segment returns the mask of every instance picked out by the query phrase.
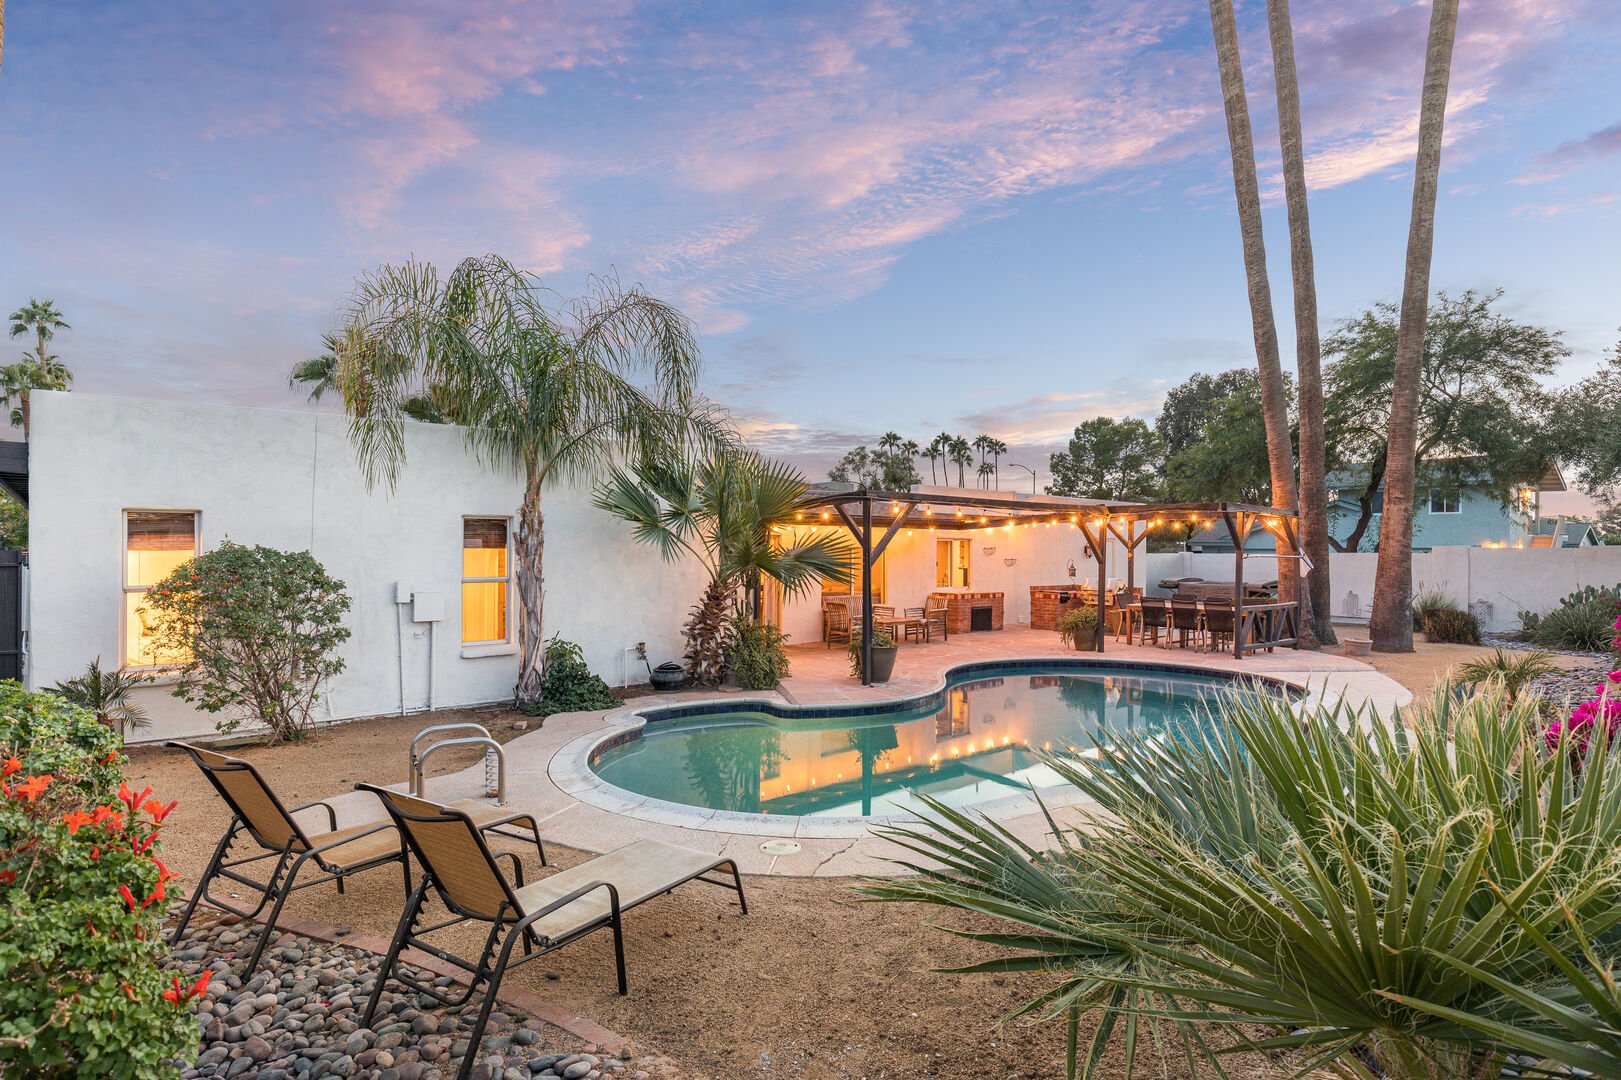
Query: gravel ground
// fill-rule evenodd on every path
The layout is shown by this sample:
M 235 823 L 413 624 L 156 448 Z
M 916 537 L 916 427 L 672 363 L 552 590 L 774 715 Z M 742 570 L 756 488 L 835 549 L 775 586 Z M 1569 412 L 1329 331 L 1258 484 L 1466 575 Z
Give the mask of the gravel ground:
M 454 1075 L 466 1053 L 481 997 L 453 1010 L 391 982 L 371 1028 L 359 1026 L 382 961 L 370 953 L 281 932 L 272 942 L 258 971 L 245 983 L 233 970 L 256 939 L 257 926 L 246 926 L 230 916 L 213 919 L 199 916 L 174 951 L 170 968 L 188 982 L 207 970 L 215 973 L 197 1007 L 202 1049 L 196 1066 L 182 1073 L 183 1078 L 247 1076 L 263 1080 L 312 1080 L 328 1076 L 375 1080 L 423 1080 Z M 502 1004 L 491 1014 L 472 1075 L 477 1080 L 646 1080 L 680 1075 L 665 1059 L 634 1059 L 628 1047 L 599 1047 Z M 412 970 L 415 978 L 442 988 L 452 987 L 450 979 Z

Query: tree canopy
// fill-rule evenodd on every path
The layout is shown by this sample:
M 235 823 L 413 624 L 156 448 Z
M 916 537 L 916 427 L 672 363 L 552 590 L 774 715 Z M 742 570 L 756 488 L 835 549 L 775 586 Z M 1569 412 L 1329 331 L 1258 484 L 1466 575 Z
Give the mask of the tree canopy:
M 1145 421 L 1134 418 L 1116 419 L 1098 416 L 1077 426 L 1065 451 L 1052 454 L 1049 459 L 1053 480 L 1046 490 L 1055 495 L 1102 499 L 1112 501 L 1150 501 L 1159 493 L 1163 447 L 1158 437 Z

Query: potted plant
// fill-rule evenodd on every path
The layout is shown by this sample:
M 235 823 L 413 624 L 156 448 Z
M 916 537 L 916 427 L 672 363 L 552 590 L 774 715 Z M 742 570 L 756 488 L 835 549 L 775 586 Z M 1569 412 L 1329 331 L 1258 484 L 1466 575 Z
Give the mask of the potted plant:
M 872 683 L 887 683 L 893 672 L 897 648 L 893 632 L 888 626 L 874 626 L 872 630 Z M 852 674 L 859 678 L 862 674 L 861 667 L 862 650 L 859 636 L 853 634 L 847 651 L 851 660 Z
M 1100 622 L 1098 607 L 1089 605 L 1072 609 L 1064 614 L 1057 622 L 1057 629 L 1062 642 L 1071 645 L 1078 651 L 1095 651 Z

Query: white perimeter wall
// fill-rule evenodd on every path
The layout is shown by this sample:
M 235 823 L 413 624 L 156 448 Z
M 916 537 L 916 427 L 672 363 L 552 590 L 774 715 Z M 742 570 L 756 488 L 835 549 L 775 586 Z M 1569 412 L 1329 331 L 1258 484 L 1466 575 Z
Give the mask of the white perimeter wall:
M 395 490 L 366 488 L 341 416 L 41 392 L 33 397 L 30 472 L 30 686 L 40 687 L 79 674 L 94 657 L 116 668 L 121 650 L 123 511 L 133 508 L 199 511 L 201 548 L 209 550 L 224 540 L 311 552 L 349 589 L 351 638 L 342 650 L 348 669 L 334 680 L 318 716 L 322 721 L 398 712 L 401 699 L 395 582 L 444 594 L 446 618 L 435 626 L 434 703 L 444 707 L 510 700 L 517 667 L 516 650 L 464 657 L 460 641 L 461 520 L 468 515 L 514 518 L 521 499 L 518 480 L 479 465 L 455 428 L 407 424 L 407 459 Z M 590 506 L 588 491 L 552 491 L 545 496 L 545 629 L 581 644 L 593 669 L 615 686 L 625 680 L 626 647 L 645 640 L 653 664 L 681 657 L 680 626 L 704 579 L 697 565 L 666 565 L 653 550 L 634 544 L 629 527 Z M 143 741 L 212 732 L 214 717 L 194 711 L 161 685 L 137 692 L 155 723 L 134 737 Z M 413 712 L 427 707 L 429 664 L 427 625 L 405 622 L 405 706 Z M 637 661 L 629 681 L 646 682 L 646 671 Z
M 1480 617 L 1484 629 L 1496 631 L 1518 630 L 1520 611 L 1545 612 L 1555 607 L 1562 598 L 1586 586 L 1613 586 L 1621 582 L 1621 546 L 1550 549 L 1524 549 L 1451 546 L 1413 553 L 1414 588 L 1439 588 Z M 1369 615 L 1378 555 L 1371 553 L 1335 553 L 1331 555 L 1331 579 L 1334 619 L 1365 622 Z M 1199 576 L 1218 581 L 1233 580 L 1234 555 L 1182 553 L 1147 555 L 1151 583 L 1174 576 Z M 1245 560 L 1246 580 L 1266 581 L 1277 577 L 1277 559 L 1258 557 Z

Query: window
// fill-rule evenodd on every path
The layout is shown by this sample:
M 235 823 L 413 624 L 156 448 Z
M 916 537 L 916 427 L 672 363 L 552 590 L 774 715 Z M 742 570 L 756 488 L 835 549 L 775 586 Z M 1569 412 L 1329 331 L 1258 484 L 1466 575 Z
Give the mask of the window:
M 463 535 L 462 600 L 462 640 L 464 644 L 500 644 L 509 641 L 508 599 L 510 590 L 508 520 L 503 518 L 464 518 Z
M 1456 514 L 1461 512 L 1461 494 L 1459 489 L 1455 488 L 1437 489 L 1431 489 L 1429 513 L 1434 514 Z
M 966 588 L 970 585 L 969 570 L 969 539 L 945 540 L 936 540 L 936 565 L 935 586 Z
M 155 636 L 150 614 L 144 607 L 144 596 L 148 590 L 198 554 L 197 515 L 193 512 L 151 511 L 128 511 L 125 516 L 126 534 L 123 582 L 124 602 L 124 665 L 146 667 L 183 662 L 187 657 L 160 654 L 155 647 Z
M 840 583 L 824 578 L 822 585 L 823 596 L 850 595 L 854 589 L 859 589 L 861 580 L 861 557 L 859 549 L 853 547 L 849 565 L 850 583 Z M 872 566 L 872 594 L 874 603 L 884 603 L 886 572 L 885 565 L 888 555 L 883 555 Z

